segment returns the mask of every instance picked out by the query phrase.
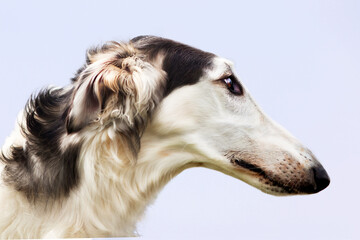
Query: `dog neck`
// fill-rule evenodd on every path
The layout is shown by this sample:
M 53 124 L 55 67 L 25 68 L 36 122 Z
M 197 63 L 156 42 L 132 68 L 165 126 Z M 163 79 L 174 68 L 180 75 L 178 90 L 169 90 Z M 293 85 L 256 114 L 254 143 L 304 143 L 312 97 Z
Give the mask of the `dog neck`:
M 80 174 L 85 178 L 80 191 L 88 195 L 87 199 L 93 214 L 98 217 L 104 228 L 112 232 L 117 228 L 117 236 L 132 235 L 136 229 L 136 224 L 141 218 L 145 211 L 147 206 L 152 203 L 159 192 L 171 179 L 184 170 L 197 165 L 193 163 L 194 154 L 189 153 L 189 151 L 180 151 L 177 149 L 183 149 L 187 146 L 179 139 L 172 139 L 169 136 L 165 138 L 152 131 L 146 131 L 141 139 L 141 149 L 136 159 L 123 147 L 118 146 L 126 146 L 122 137 L 118 135 L 113 135 L 109 130 L 101 133 L 87 139 L 87 142 L 81 152 L 80 161 Z

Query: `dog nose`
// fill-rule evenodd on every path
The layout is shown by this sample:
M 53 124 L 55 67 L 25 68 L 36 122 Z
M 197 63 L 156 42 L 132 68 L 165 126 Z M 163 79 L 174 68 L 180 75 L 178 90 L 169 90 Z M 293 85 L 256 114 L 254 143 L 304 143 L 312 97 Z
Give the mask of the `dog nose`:
M 315 184 L 314 193 L 320 192 L 320 191 L 324 189 L 329 185 L 330 181 L 330 179 L 326 171 L 321 165 L 317 165 L 312 168 Z

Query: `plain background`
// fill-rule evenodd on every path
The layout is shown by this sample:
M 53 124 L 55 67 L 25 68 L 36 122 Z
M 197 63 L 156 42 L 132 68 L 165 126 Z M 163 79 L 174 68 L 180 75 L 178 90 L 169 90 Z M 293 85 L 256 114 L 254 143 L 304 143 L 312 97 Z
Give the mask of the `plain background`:
M 329 188 L 315 195 L 288 197 L 276 197 L 265 194 L 233 178 L 211 170 L 198 168 L 185 171 L 168 184 L 148 210 L 138 229 L 143 239 L 348 239 L 360 239 L 359 229 L 360 201 L 359 186 L 360 84 L 360 2 L 343 0 L 259 1 L 106 1 L 0 1 L 0 73 L 1 77 L 0 98 L 1 117 L 0 142 L 4 141 L 13 128 L 17 113 L 24 105 L 30 94 L 48 85 L 64 86 L 84 62 L 86 49 L 109 40 L 127 40 L 138 35 L 151 34 L 174 39 L 232 60 L 240 77 L 258 103 L 268 115 L 284 126 L 312 150 L 327 170 L 332 180 Z

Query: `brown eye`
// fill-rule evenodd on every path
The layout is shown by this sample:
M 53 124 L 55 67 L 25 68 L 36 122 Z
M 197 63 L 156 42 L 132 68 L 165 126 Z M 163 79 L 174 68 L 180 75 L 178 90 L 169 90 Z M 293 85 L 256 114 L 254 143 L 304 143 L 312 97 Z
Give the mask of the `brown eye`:
M 227 87 L 229 91 L 236 95 L 242 95 L 243 93 L 241 85 L 231 76 L 232 77 L 228 77 L 224 79 L 223 80 Z

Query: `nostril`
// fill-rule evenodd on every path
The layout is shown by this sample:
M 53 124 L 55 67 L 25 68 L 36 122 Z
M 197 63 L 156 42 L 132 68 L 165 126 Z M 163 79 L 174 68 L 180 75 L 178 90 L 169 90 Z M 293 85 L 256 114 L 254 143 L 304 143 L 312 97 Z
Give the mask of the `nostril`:
M 316 186 L 314 193 L 315 191 L 315 193 L 320 191 L 324 189 L 329 185 L 330 181 L 330 179 L 327 173 L 324 168 L 320 165 L 320 166 L 313 167 L 314 178 Z

